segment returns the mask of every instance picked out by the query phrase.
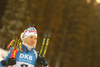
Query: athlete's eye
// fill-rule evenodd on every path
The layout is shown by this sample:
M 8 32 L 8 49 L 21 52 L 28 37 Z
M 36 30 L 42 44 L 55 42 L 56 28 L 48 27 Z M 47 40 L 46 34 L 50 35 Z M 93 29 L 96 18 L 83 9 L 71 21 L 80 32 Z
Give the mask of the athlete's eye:
M 34 37 L 29 37 L 32 39 Z
M 36 40 L 37 40 L 37 38 L 33 38 Z

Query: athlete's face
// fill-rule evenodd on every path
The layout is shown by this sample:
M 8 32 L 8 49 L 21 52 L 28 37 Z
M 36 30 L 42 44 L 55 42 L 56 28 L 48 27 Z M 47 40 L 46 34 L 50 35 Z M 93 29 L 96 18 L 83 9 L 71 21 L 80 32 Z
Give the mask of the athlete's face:
M 33 46 L 35 45 L 37 41 L 37 37 L 33 35 L 31 35 L 27 37 L 26 36 L 25 41 L 28 45 Z

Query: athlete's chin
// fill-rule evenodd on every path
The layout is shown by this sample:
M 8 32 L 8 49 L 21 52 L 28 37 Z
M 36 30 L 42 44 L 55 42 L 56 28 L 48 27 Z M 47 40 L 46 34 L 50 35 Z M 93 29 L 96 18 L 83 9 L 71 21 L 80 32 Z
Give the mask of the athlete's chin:
M 29 44 L 33 47 L 35 44 Z

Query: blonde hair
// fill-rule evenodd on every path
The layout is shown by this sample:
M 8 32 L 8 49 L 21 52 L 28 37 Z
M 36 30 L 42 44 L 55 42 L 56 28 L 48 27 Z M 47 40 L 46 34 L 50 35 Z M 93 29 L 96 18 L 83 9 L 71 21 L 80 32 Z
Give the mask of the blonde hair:
M 20 36 L 21 40 L 23 41 L 24 32 L 22 32 Z

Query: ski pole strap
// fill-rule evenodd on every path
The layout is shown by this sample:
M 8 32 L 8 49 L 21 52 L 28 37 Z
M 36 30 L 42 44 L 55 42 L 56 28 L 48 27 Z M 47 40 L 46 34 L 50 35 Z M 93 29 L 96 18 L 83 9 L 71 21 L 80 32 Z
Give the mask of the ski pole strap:
M 18 50 L 19 43 L 20 39 L 18 39 L 16 45 L 17 45 L 16 50 Z
M 15 41 L 13 48 L 14 50 L 17 45 L 17 40 L 18 40 L 16 36 Z
M 23 52 L 22 45 L 20 41 L 19 45 L 19 49 L 22 53 Z
M 10 48 L 15 40 L 14 38 L 8 45 L 7 48 Z

